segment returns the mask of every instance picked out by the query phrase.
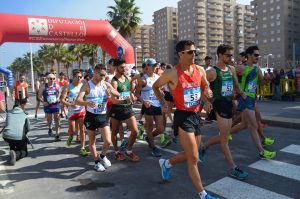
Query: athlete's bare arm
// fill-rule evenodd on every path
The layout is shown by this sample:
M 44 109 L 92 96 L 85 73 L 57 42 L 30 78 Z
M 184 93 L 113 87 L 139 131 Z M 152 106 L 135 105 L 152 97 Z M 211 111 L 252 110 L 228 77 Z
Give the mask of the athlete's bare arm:
M 137 98 L 138 99 L 143 103 L 143 99 L 141 98 L 140 93 L 142 89 L 146 84 L 146 82 L 144 78 L 139 78 L 138 81 L 137 88 L 135 92 L 135 95 Z
M 82 106 L 89 106 L 93 108 L 96 107 L 96 103 L 91 101 L 88 102 L 83 99 L 85 95 L 89 94 L 90 90 L 89 86 L 87 81 L 85 81 L 82 86 L 78 95 L 75 101 L 76 104 Z
M 120 96 L 119 92 L 115 89 L 113 87 L 110 83 L 106 82 L 104 82 L 106 85 L 108 89 L 107 92 L 110 92 L 107 94 L 111 94 L 112 96 L 119 97 Z
M 61 98 L 60 99 L 63 104 L 67 106 L 71 106 L 71 104 L 66 101 L 68 100 L 66 100 L 69 90 L 69 84 L 67 83 L 64 87 L 63 92 L 62 90 Z
M 112 98 L 113 104 L 122 104 L 127 102 L 123 102 L 127 100 L 122 99 L 119 99 L 117 96 L 113 95 Z M 116 83 L 118 82 L 113 79 L 111 83 L 112 87 L 116 90 L 117 90 L 118 84 Z
M 237 93 L 241 95 L 243 99 L 246 99 L 247 96 L 246 95 L 242 90 L 240 87 L 239 83 L 238 82 L 236 71 L 234 67 L 232 66 L 230 66 L 230 69 L 232 73 L 232 75 L 235 91 L 236 89 Z
M 216 79 L 217 76 L 216 71 L 214 68 L 211 68 L 207 70 L 206 73 L 206 77 L 207 81 L 212 82 Z
M 209 87 L 209 81 L 207 79 L 205 70 L 200 66 L 197 66 L 197 67 L 200 71 L 202 79 L 201 80 L 201 81 L 204 86 L 203 85 L 204 89 L 202 92 L 204 96 L 204 97 L 208 98 L 212 98 L 213 94 L 210 88 Z

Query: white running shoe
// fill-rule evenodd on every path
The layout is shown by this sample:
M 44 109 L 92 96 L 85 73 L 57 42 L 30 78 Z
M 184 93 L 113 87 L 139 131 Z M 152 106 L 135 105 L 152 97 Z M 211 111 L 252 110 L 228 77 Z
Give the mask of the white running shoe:
M 104 166 L 99 162 L 96 164 L 95 164 L 94 168 L 97 172 L 98 171 L 104 172 L 105 170 Z
M 105 168 L 106 169 L 111 166 L 111 164 L 110 160 L 107 160 L 109 159 L 105 156 L 102 160 L 101 156 L 99 159 L 102 164 Z

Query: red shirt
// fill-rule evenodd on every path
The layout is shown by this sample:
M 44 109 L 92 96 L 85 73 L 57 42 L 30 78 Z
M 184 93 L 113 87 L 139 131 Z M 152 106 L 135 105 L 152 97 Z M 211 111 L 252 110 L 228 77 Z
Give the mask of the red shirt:
M 14 92 L 15 98 L 15 99 L 19 99 L 19 96 L 20 94 L 23 100 L 25 98 L 29 96 L 28 95 L 27 91 L 28 85 L 25 81 L 21 83 L 20 81 L 16 81 L 16 83 L 14 88 L 15 94 Z
M 198 112 L 200 107 L 201 90 L 205 88 L 206 86 L 207 85 L 202 85 L 201 78 L 202 80 L 202 74 L 201 76 L 200 70 L 194 63 L 192 66 L 194 70 L 194 71 L 192 76 L 189 76 L 182 71 L 181 66 L 179 63 L 176 67 L 177 72 L 178 76 L 178 83 L 176 87 L 172 92 L 172 94 L 176 108 L 176 109 L 181 110 L 193 112 Z

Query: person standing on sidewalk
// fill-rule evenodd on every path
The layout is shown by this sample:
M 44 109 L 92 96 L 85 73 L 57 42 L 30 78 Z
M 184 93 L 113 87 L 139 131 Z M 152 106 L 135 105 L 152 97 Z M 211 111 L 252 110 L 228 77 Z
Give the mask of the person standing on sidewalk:
M 50 73 L 47 77 L 48 81 L 43 85 L 40 88 L 38 96 L 39 100 L 43 103 L 44 107 L 45 116 L 47 121 L 48 127 L 49 128 L 48 133 L 49 136 L 52 136 L 52 122 L 54 116 L 55 129 L 56 131 L 55 141 L 61 141 L 60 137 L 60 120 L 59 116 L 60 104 L 60 89 L 59 85 L 54 82 L 56 78 L 54 74 Z
M 73 140 L 74 135 L 77 135 L 79 130 L 80 133 L 80 140 L 81 146 L 80 155 L 84 156 L 88 155 L 86 150 L 85 148 L 85 144 L 86 138 L 85 140 L 84 123 L 84 119 L 86 111 L 84 106 L 79 106 L 75 104 L 75 101 L 83 84 L 83 82 L 82 84 L 83 76 L 80 70 L 76 69 L 74 70 L 73 71 L 73 81 L 69 85 L 65 85 L 65 87 L 63 90 L 61 97 L 61 102 L 67 106 L 68 108 L 68 123 L 69 125 L 68 130 L 68 134 L 69 136 L 67 140 L 67 145 L 70 146 Z M 68 95 L 68 102 L 66 99 Z
M 229 175 L 240 180 L 244 180 L 248 175 L 248 173 L 243 171 L 237 167 L 232 157 L 228 144 L 228 138 L 232 124 L 232 118 L 233 98 L 234 90 L 244 98 L 246 98 L 246 94 L 242 91 L 239 85 L 234 67 L 229 64 L 231 59 L 233 55 L 233 47 L 227 45 L 221 44 L 217 49 L 218 62 L 216 66 L 206 71 L 206 75 L 207 79 L 210 83 L 211 88 L 213 92 L 213 110 L 216 117 L 217 123 L 220 133 L 217 135 L 208 139 L 206 143 L 200 148 L 199 157 L 200 161 L 204 161 L 204 155 L 209 146 L 220 143 L 221 149 L 228 163 L 229 169 L 230 167 Z
M 206 79 L 206 75 L 204 70 L 202 67 L 195 64 L 196 51 L 194 42 L 187 40 L 183 40 L 176 44 L 176 52 L 179 57 L 179 64 L 173 69 L 163 74 L 153 85 L 153 89 L 157 97 L 162 104 L 164 111 L 168 110 L 167 104 L 163 98 L 163 94 L 159 88 L 166 84 L 169 84 L 173 97 L 176 108 L 174 115 L 174 129 L 179 135 L 181 144 L 183 151 L 177 154 L 168 160 L 162 159 L 159 160 L 159 164 L 161 168 L 162 175 L 162 179 L 166 181 L 170 180 L 170 174 L 171 168 L 177 164 L 184 162 L 187 162 L 189 175 L 198 194 L 201 199 L 212 199 L 215 198 L 206 193 L 203 186 L 198 168 L 198 149 L 201 141 L 200 130 L 200 121 L 198 113 L 200 106 L 200 100 L 203 96 L 212 97 L 212 93 L 209 88 L 209 84 Z M 205 103 L 205 110 L 210 111 L 209 103 Z
M 149 145 L 152 151 L 151 154 L 155 157 L 160 157 L 161 153 L 159 149 L 155 146 L 154 141 L 155 136 L 162 134 L 161 139 L 161 144 L 163 148 L 167 146 L 172 142 L 166 139 L 164 135 L 164 131 L 162 111 L 160 102 L 155 95 L 152 86 L 159 77 L 158 75 L 154 73 L 155 68 L 157 64 L 156 60 L 151 58 L 146 61 L 147 68 L 143 78 L 139 79 L 138 86 L 136 90 L 136 97 L 143 103 L 142 108 L 144 111 L 146 126 L 146 130 L 147 136 L 145 138 Z M 153 123 L 155 121 L 156 128 L 153 132 Z
M 36 101 L 35 116 L 36 121 L 37 119 L 37 113 L 39 109 L 40 105 L 40 101 L 38 97 L 38 93 L 41 86 L 42 85 L 46 84 L 45 83 L 45 80 L 46 78 L 44 74 L 40 74 L 39 78 L 40 77 L 36 82 L 35 85 L 36 97 Z
M 116 73 L 112 80 L 112 85 L 120 94 L 120 98 L 113 97 L 113 104 L 111 108 L 110 115 L 112 127 L 112 142 L 114 147 L 115 153 L 115 158 L 120 161 L 126 160 L 125 158 L 119 149 L 118 145 L 117 136 L 119 129 L 122 124 L 122 121 L 125 121 L 131 132 L 128 143 L 126 147 L 127 148 L 125 154 L 128 157 L 133 161 L 139 161 L 140 158 L 132 152 L 132 148 L 134 144 L 137 137 L 138 129 L 136 119 L 133 112 L 132 108 L 132 104 L 134 100 L 131 91 L 131 87 L 130 78 L 125 75 L 125 70 L 126 64 L 125 60 L 115 59 L 114 61 L 114 65 L 116 68 Z
M 12 98 L 15 103 L 18 102 L 23 110 L 27 115 L 27 112 L 25 112 L 25 107 L 28 101 L 28 85 L 26 81 L 25 80 L 25 76 L 24 74 L 20 74 L 19 76 L 19 80 L 16 81 L 13 87 L 13 91 Z
M 111 143 L 111 133 L 107 116 L 106 117 L 107 105 L 107 97 L 109 94 L 113 95 L 120 96 L 118 92 L 107 82 L 105 81 L 106 73 L 105 68 L 101 68 L 98 65 L 94 67 L 94 74 L 92 79 L 84 82 L 83 86 L 81 88 L 77 98 L 75 102 L 78 105 L 86 107 L 86 114 L 84 119 L 84 123 L 88 132 L 89 141 L 89 145 L 91 153 L 95 162 L 94 170 L 98 171 L 104 171 L 111 166 L 111 163 L 106 156 L 108 150 Z M 104 142 L 101 153 L 97 155 L 96 144 L 96 131 L 97 129 L 101 132 L 102 138 Z

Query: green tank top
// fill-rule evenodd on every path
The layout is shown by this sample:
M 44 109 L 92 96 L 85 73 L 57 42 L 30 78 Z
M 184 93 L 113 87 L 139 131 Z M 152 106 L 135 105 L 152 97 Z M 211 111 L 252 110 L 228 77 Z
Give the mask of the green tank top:
M 214 69 L 215 68 L 217 76 L 215 80 L 212 83 L 213 98 L 216 100 L 226 100 L 230 101 L 232 100 L 233 92 L 233 79 L 230 67 L 226 66 L 228 70 L 227 71 L 223 71 L 217 67 L 215 65 Z
M 121 82 L 115 77 L 113 77 L 113 80 L 117 81 L 117 90 L 120 94 L 120 95 L 119 99 L 123 99 L 122 100 L 129 98 L 131 94 L 130 87 L 130 83 L 129 79 L 125 76 L 125 82 Z M 129 103 L 125 103 L 123 104 L 119 104 L 117 105 L 124 106 L 130 106 L 130 104 Z
M 242 78 L 240 85 L 242 90 L 245 92 L 248 97 L 255 98 L 257 85 L 258 79 L 258 69 L 256 66 L 252 67 L 251 67 L 248 65 L 246 65 L 246 67 L 243 73 Z

